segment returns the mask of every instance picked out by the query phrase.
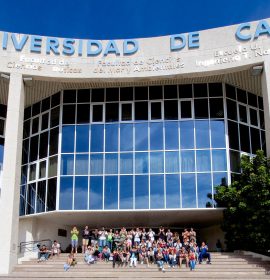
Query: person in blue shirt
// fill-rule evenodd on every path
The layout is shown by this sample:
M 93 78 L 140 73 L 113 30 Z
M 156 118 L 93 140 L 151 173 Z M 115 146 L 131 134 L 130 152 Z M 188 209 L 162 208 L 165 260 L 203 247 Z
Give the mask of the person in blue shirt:
M 210 264 L 211 264 L 211 256 L 209 252 L 208 251 L 208 246 L 204 243 L 206 242 L 202 242 L 202 244 L 200 248 L 199 259 L 199 264 L 201 264 L 201 263 L 203 259 L 203 258 L 207 258 L 208 259 L 207 263 Z

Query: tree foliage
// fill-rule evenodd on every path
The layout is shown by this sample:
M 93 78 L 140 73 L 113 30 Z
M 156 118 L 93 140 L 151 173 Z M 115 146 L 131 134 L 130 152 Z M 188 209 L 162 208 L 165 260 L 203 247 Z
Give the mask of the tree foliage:
M 218 207 L 225 207 L 222 228 L 224 231 L 228 250 L 235 250 L 239 249 L 244 250 L 248 250 L 262 252 L 267 252 L 270 248 L 270 160 L 265 157 L 262 151 L 257 151 L 256 156 L 250 159 L 248 156 L 242 156 L 241 161 L 241 167 L 242 173 L 234 180 L 230 186 L 223 184 L 216 187 L 216 193 L 214 197 Z

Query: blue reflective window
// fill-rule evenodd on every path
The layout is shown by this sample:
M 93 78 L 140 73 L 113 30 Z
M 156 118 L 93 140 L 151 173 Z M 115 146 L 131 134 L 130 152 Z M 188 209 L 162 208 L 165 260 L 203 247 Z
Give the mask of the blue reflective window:
M 118 209 L 118 177 L 116 176 L 107 176 L 105 177 L 104 196 L 104 209 Z
M 182 202 L 182 208 L 196 208 L 196 189 L 195 178 L 195 174 L 182 174 L 181 180 L 181 184 Z
M 141 153 L 135 153 L 135 173 L 148 173 L 148 153 L 144 153 L 145 152 Z
M 63 126 L 62 129 L 62 151 L 63 153 L 74 152 L 74 140 L 75 130 L 75 126 Z
M 208 120 L 206 121 L 195 121 L 196 140 L 196 147 L 199 148 L 209 148 L 210 146 L 209 129 L 209 124 Z
M 171 175 L 166 175 L 165 179 L 166 181 L 166 208 L 180 208 L 180 179 L 179 175 L 169 174 Z
M 197 170 L 198 172 L 205 171 L 210 171 L 211 169 L 210 155 L 210 151 L 208 150 L 197 150 L 196 152 L 196 156 Z
M 80 210 L 83 209 L 87 209 L 88 205 L 88 177 L 86 176 L 76 176 L 75 179 L 74 201 L 74 209 Z
M 105 154 L 105 173 L 108 174 L 117 174 L 118 172 L 118 154 L 116 153 L 113 153 L 109 154 Z
M 184 172 L 194 172 L 195 170 L 195 154 L 193 150 L 190 150 L 186 151 L 181 151 L 181 171 Z
M 123 174 L 133 174 L 133 154 L 131 153 L 121 153 L 120 156 L 120 173 Z
M 215 187 L 222 184 L 223 185 L 227 185 L 228 183 L 227 177 L 227 173 L 225 172 L 214 172 L 213 175 L 213 180 L 214 194 L 215 192 Z
M 139 176 L 135 176 L 135 208 L 138 209 L 149 209 L 149 191 L 148 176 L 143 175 L 141 176 L 137 175 Z
M 224 121 L 222 120 L 217 120 L 215 121 L 210 121 L 211 131 L 211 143 L 213 148 L 225 148 L 225 132 Z
M 148 123 L 136 123 L 135 126 L 135 150 L 137 151 L 141 151 L 148 150 Z
M 150 126 L 150 149 L 153 150 L 162 150 L 163 148 L 163 123 L 151 123 Z
M 179 153 L 177 152 L 165 152 L 165 169 L 166 173 L 172 173 L 179 172 Z
M 61 175 L 73 175 L 74 165 L 74 154 L 62 154 L 61 159 Z
M 103 154 L 91 154 L 90 157 L 90 174 L 93 175 L 98 175 L 103 174 Z
M 91 152 L 103 152 L 103 148 L 104 130 L 104 126 L 102 125 L 92 125 L 91 128 Z
M 88 160 L 89 155 L 87 154 L 76 154 L 75 163 L 75 174 L 78 175 L 87 175 L 88 173 Z
M 133 124 L 121 124 L 120 127 L 120 150 L 123 151 L 132 151 L 133 149 Z
M 95 210 L 104 208 L 103 207 L 103 177 L 99 176 L 91 176 L 90 179 L 90 184 L 89 203 L 89 209 Z
M 76 126 L 76 152 L 88 152 L 89 150 L 89 125 L 79 125 L 81 126 Z
M 212 194 L 212 190 L 211 175 L 210 173 L 206 173 L 204 174 L 197 174 L 197 185 L 198 203 L 198 208 L 202 208 L 211 207 L 213 202 L 212 203 L 212 199 L 210 199 L 206 196 L 209 194 Z
M 162 175 L 151 175 L 150 178 L 150 208 L 153 209 L 160 209 L 164 208 L 164 176 Z
M 194 148 L 194 122 L 192 121 L 184 121 L 180 122 L 180 145 L 181 149 L 189 149 Z
M 73 192 L 73 177 L 69 176 L 70 177 L 61 177 L 60 182 L 60 187 L 59 204 L 59 209 L 62 210 L 72 210 Z
M 120 209 L 133 209 L 133 176 L 120 176 Z
M 163 152 L 151 152 L 150 155 L 150 173 L 163 173 L 164 171 L 164 156 Z
M 105 126 L 105 133 L 106 137 L 105 142 L 105 151 L 107 152 L 111 152 L 118 151 L 118 125 L 116 124 L 109 124 Z
M 170 150 L 174 149 L 178 149 L 179 148 L 178 137 L 178 122 L 165 122 L 165 149 Z
M 213 171 L 226 171 L 227 169 L 226 151 L 227 150 L 212 150 L 212 161 Z

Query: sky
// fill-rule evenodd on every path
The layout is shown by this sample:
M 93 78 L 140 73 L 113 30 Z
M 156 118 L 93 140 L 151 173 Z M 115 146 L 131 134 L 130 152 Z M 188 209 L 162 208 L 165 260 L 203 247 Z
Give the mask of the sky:
M 71 0 L 0 0 L 0 30 L 9 32 L 50 36 L 69 38 L 94 39 L 124 39 L 150 37 L 184 33 L 252 21 L 270 17 L 270 0 L 192 0 L 194 1 L 182 0 Z

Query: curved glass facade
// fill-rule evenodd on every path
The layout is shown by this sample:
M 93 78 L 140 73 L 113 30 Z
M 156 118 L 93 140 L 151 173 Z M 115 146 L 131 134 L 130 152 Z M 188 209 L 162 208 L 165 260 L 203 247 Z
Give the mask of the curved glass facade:
M 213 207 L 212 199 L 214 187 L 224 179 L 230 182 L 230 172 L 239 172 L 238 164 L 241 152 L 252 154 L 258 149 L 265 148 L 262 98 L 250 93 L 219 83 L 197 84 L 74 90 L 65 90 L 41 101 L 25 109 L 20 215 L 56 210 L 95 210 L 162 209 L 198 208 Z

